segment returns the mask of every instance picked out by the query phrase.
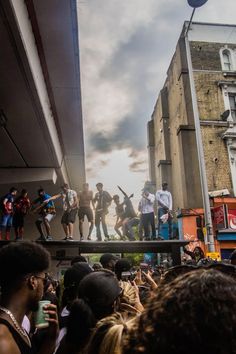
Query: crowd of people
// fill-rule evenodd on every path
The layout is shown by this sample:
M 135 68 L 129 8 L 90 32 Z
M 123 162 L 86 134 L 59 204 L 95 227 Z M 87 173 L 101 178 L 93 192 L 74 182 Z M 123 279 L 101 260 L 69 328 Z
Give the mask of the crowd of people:
M 128 259 L 120 259 L 110 253 L 102 255 L 98 264 L 90 265 L 84 256 L 78 256 L 72 260 L 71 265 L 66 271 L 63 278 L 56 282 L 47 274 L 50 267 L 50 255 L 42 246 L 36 243 L 23 241 L 18 243 L 10 243 L 0 249 L 0 354 L 131 354 L 135 353 L 150 354 L 192 354 L 205 353 L 236 354 L 236 250 L 231 257 L 231 265 L 213 261 L 205 265 L 194 262 L 164 270 L 157 267 L 142 270 L 141 266 L 134 269 Z M 36 316 L 40 300 L 46 300 L 43 315 L 47 325 L 43 328 L 37 327 Z
M 51 196 L 41 187 L 38 191 L 38 195 L 36 199 L 30 201 L 27 190 L 23 189 L 18 197 L 16 188 L 12 187 L 9 192 L 0 199 L 0 239 L 10 240 L 10 233 L 13 225 L 15 233 L 15 240 L 22 240 L 24 231 L 24 222 L 26 215 L 30 213 L 39 214 L 35 223 L 39 234 L 38 241 L 49 241 L 53 240 L 50 224 L 52 220 L 56 217 L 56 210 L 54 201 L 58 199 L 62 200 L 63 213 L 61 223 L 65 234 L 64 241 L 73 241 L 74 237 L 74 224 L 78 214 L 79 222 L 80 241 L 84 240 L 84 229 L 83 225 L 86 216 L 89 226 L 87 240 L 91 240 L 92 231 L 95 223 L 96 231 L 96 241 L 102 241 L 101 225 L 103 232 L 105 241 L 109 241 L 110 237 L 107 226 L 106 219 L 111 203 L 115 202 L 116 220 L 114 229 L 121 240 L 127 239 L 131 241 L 135 241 L 135 237 L 134 226 L 138 226 L 139 240 L 163 240 L 161 233 L 160 228 L 163 223 L 168 222 L 168 229 L 169 239 L 173 238 L 172 225 L 172 198 L 171 194 L 168 190 L 168 185 L 165 181 L 162 186 L 162 189 L 153 194 L 147 186 L 143 189 L 141 198 L 138 207 L 138 212 L 136 212 L 131 201 L 133 194 L 129 196 L 118 186 L 123 195 L 123 201 L 120 201 L 120 196 L 117 194 L 113 196 L 103 189 L 103 183 L 96 183 L 97 191 L 94 196 L 90 189 L 88 183 L 84 183 L 83 188 L 79 193 L 69 188 L 68 184 L 64 184 L 61 188 L 61 192 L 55 195 Z M 158 227 L 156 232 L 155 212 L 157 206 L 158 208 Z

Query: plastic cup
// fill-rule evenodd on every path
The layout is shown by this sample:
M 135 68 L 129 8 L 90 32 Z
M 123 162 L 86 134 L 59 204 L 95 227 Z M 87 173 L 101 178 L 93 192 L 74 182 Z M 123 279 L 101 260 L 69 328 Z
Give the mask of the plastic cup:
M 44 312 L 44 306 L 49 304 L 52 302 L 47 300 L 41 300 L 43 301 L 39 301 L 39 307 L 37 313 L 36 311 L 35 320 L 35 327 L 38 328 L 42 329 L 43 328 L 47 328 L 49 326 L 49 322 L 48 321 L 49 315 L 45 313 Z

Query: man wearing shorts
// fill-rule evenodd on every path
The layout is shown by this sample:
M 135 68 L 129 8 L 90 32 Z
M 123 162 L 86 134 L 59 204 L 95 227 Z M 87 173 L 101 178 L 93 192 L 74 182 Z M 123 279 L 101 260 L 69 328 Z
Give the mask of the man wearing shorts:
M 64 211 L 61 219 L 61 223 L 63 227 L 65 234 L 65 238 L 62 240 L 69 241 L 73 241 L 73 236 L 74 224 L 75 222 L 78 209 L 78 199 L 76 191 L 73 190 L 69 188 L 68 184 L 65 183 L 61 188 L 62 188 L 62 192 L 54 196 L 49 199 L 51 201 L 60 198 L 62 198 L 63 202 L 63 209 Z
M 36 241 L 52 241 L 53 239 L 51 235 L 50 222 L 55 218 L 56 214 L 55 206 L 54 205 L 53 201 L 50 200 L 51 196 L 47 194 L 44 190 L 45 189 L 40 188 L 38 191 L 38 198 L 34 200 L 32 204 L 33 208 L 33 212 L 37 212 L 38 210 L 39 216 L 35 223 L 40 235 L 37 239 Z M 45 237 L 44 232 L 42 226 L 44 225 L 46 233 Z
M 79 218 L 79 222 L 80 240 L 83 240 L 83 227 L 84 217 L 86 216 L 90 224 L 89 229 L 87 240 L 91 240 L 91 236 L 94 225 L 94 221 L 92 208 L 91 207 L 91 203 L 93 199 L 93 192 L 89 190 L 89 186 L 88 182 L 83 184 L 83 189 L 79 194 L 79 210 L 78 214 Z

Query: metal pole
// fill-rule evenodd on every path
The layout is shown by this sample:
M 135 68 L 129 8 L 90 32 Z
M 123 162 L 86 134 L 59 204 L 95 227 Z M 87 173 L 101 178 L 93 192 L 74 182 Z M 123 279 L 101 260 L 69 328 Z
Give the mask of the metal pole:
M 198 109 L 196 92 L 195 88 L 193 71 L 191 55 L 190 47 L 188 37 L 188 32 L 191 24 L 195 9 L 194 9 L 192 14 L 191 19 L 187 28 L 184 35 L 185 41 L 188 70 L 189 75 L 190 87 L 192 102 L 193 111 L 195 127 L 196 139 L 198 156 L 200 176 L 202 193 L 203 201 L 204 208 L 205 222 L 207 233 L 207 242 L 205 242 L 208 246 L 209 252 L 215 252 L 215 248 L 213 231 L 212 224 L 211 211 L 208 190 L 207 178 L 205 164 L 204 154 L 202 140 L 200 124 L 199 113 Z

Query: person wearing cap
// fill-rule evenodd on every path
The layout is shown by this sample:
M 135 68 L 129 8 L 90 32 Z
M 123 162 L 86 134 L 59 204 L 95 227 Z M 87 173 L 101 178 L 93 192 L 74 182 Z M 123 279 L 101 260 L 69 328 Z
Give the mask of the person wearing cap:
M 122 278 L 122 272 L 129 272 L 131 270 L 132 266 L 129 260 L 124 258 L 120 259 L 116 262 L 114 271 L 116 275 L 118 280 L 120 281 Z
M 161 224 L 163 223 L 162 218 L 162 216 L 168 213 L 168 229 L 169 239 L 172 239 L 172 217 L 171 213 L 172 207 L 172 196 L 170 192 L 168 190 L 168 184 L 167 182 L 163 182 L 162 187 L 162 189 L 157 191 L 156 194 L 156 199 L 158 206 L 158 235 L 160 238 L 160 232 Z
M 112 201 L 112 197 L 111 196 L 108 192 L 103 190 L 103 184 L 101 183 L 97 183 L 96 186 L 98 191 L 95 195 L 94 199 L 93 200 L 93 204 L 95 211 L 95 219 L 96 233 L 97 241 L 102 241 L 100 225 L 102 222 L 102 226 L 105 239 L 107 242 L 109 239 L 109 237 L 106 222 L 106 216 L 108 213 L 108 208 L 110 205 Z
M 78 199 L 76 191 L 70 189 L 67 183 L 66 183 L 60 188 L 62 188 L 62 192 L 49 198 L 48 201 L 51 201 L 60 198 L 62 198 L 63 202 L 63 209 L 64 211 L 61 219 L 61 223 L 63 227 L 65 234 L 65 238 L 62 240 L 69 241 L 73 241 L 73 234 L 74 224 L 75 222 L 78 209 Z
M 145 240 L 150 240 L 150 227 L 151 225 L 152 236 L 152 240 L 156 240 L 156 235 L 155 220 L 154 211 L 155 195 L 150 193 L 148 189 L 149 188 L 144 188 L 141 200 L 140 199 L 138 210 L 140 211 L 141 215 L 141 222 L 143 226 L 144 230 L 144 234 Z
M 116 262 L 118 261 L 118 258 L 112 254 L 108 253 L 104 254 L 103 254 L 100 259 L 100 263 L 101 263 L 103 268 L 114 272 Z

